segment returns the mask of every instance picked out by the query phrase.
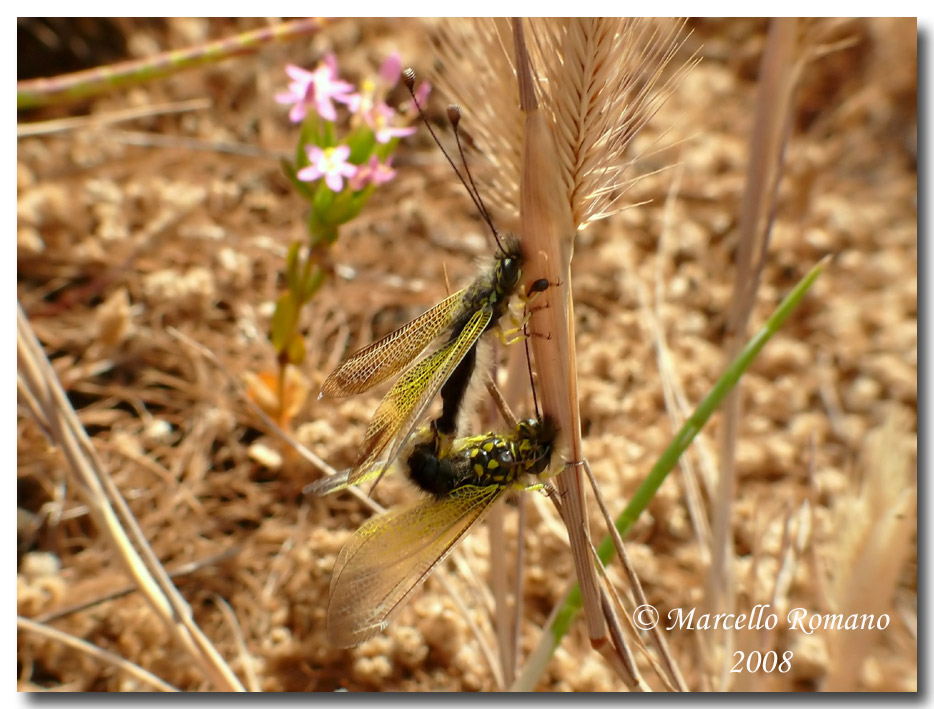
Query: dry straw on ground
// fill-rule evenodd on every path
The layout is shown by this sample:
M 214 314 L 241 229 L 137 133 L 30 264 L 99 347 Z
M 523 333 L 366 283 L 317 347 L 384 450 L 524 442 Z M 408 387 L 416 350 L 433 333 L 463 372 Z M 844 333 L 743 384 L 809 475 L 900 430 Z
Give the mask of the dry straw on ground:
M 292 149 L 295 133 L 273 101 L 286 61 L 309 65 L 331 48 L 350 76 L 369 74 L 393 48 L 425 76 L 439 55 L 422 23 L 350 19 L 330 25 L 310 42 L 270 47 L 256 55 L 97 98 L 77 107 L 19 116 L 21 120 L 56 120 L 88 111 L 95 119 L 35 131 L 17 143 L 18 289 L 24 349 L 33 330 L 42 346 L 21 355 L 18 431 L 18 677 L 22 689 L 145 690 L 159 680 L 184 691 L 240 685 L 265 690 L 492 690 L 504 682 L 491 615 L 486 534 L 477 530 L 383 635 L 351 651 L 334 651 L 323 640 L 329 572 L 342 543 L 370 512 L 354 497 L 306 500 L 299 489 L 321 473 L 273 433 L 229 379 L 271 368 L 273 355 L 264 335 L 288 242 L 302 236 L 302 208 L 278 170 L 277 156 Z M 884 632 L 737 632 L 733 650 L 794 651 L 791 672 L 724 677 L 711 667 L 713 634 L 675 629 L 664 637 L 688 688 L 910 690 L 916 688 L 916 423 L 917 419 L 916 30 L 911 20 L 846 20 L 823 26 L 822 53 L 803 69 L 795 93 L 771 235 L 750 322 L 754 328 L 813 263 L 828 252 L 836 258 L 805 303 L 744 378 L 744 408 L 737 425 L 731 543 L 733 605 L 739 611 L 767 602 L 780 618 L 797 606 L 815 613 L 887 613 L 892 621 Z M 582 448 L 612 513 L 618 512 L 670 438 L 723 368 L 725 318 L 733 295 L 738 213 L 747 173 L 759 67 L 769 28 L 764 20 L 688 21 L 692 34 L 676 48 L 664 77 L 675 81 L 669 100 L 619 156 L 642 156 L 619 206 L 638 204 L 577 234 L 572 268 Z M 455 285 L 471 277 L 473 259 L 487 253 L 483 230 L 435 148 L 421 135 L 399 153 L 399 175 L 342 235 L 334 255 L 341 272 L 307 309 L 307 379 L 313 392 L 346 351 L 368 343 L 445 295 L 442 265 Z M 710 513 L 715 507 L 723 420 L 715 417 L 626 539 L 628 556 L 649 601 L 662 612 L 701 605 L 711 557 Z M 563 530 L 543 497 L 528 494 L 525 530 L 517 541 L 513 514 L 505 513 L 504 543 L 523 546 L 525 576 L 516 669 L 520 671 L 574 571 Z M 500 206 L 517 204 L 522 117 L 491 114 L 468 91 L 487 92 L 496 106 L 497 48 L 450 78 L 465 87 L 463 127 L 499 165 L 481 191 Z M 295 418 L 295 439 L 337 469 L 351 462 L 377 395 L 333 402 L 309 400 Z M 107 23 L 118 50 L 141 56 L 258 27 L 257 21 L 119 21 Z M 625 685 L 590 645 L 579 621 L 534 686 L 542 690 L 618 690 Z M 139 524 L 140 537 L 117 546 L 114 535 L 132 527 L 127 516 L 113 523 L 71 474 L 80 449 Z M 57 378 L 89 439 L 76 450 L 60 444 L 69 405 L 49 397 Z M 151 587 L 142 571 L 132 578 L 124 562 L 149 549 L 148 575 L 184 571 Z M 382 482 L 379 501 L 389 507 L 412 495 L 399 480 Z M 645 654 L 635 651 L 638 670 L 653 690 L 666 688 Z M 593 215 L 604 213 L 617 192 L 586 187 Z M 539 72 L 549 71 L 536 52 L 547 35 L 530 26 L 526 34 Z M 607 578 L 625 599 L 627 586 L 614 562 Z M 682 78 L 673 73 L 696 53 L 702 62 Z M 172 584 L 184 605 L 161 606 Z M 591 532 L 602 535 L 597 507 L 590 506 Z M 54 371 L 30 379 L 44 355 Z M 513 217 L 505 208 L 495 215 L 506 228 Z M 120 668 L 115 655 L 140 668 Z

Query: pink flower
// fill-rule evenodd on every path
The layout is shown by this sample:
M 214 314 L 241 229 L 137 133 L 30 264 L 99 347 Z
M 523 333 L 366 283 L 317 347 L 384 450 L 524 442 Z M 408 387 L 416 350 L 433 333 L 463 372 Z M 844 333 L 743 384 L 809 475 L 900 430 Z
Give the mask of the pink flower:
M 298 123 L 305 118 L 309 106 L 313 107 L 322 118 L 331 121 L 336 119 L 336 111 L 332 102 L 334 100 L 344 103 L 349 103 L 354 95 L 352 85 L 337 79 L 337 64 L 334 54 L 327 54 L 314 70 L 310 72 L 295 65 L 286 65 L 286 72 L 293 81 L 288 84 L 288 91 L 277 94 L 275 100 L 281 104 L 293 104 L 288 115 L 291 121 Z
M 334 192 L 338 194 L 343 188 L 343 178 L 353 178 L 359 167 L 346 161 L 351 151 L 349 146 L 343 145 L 331 148 L 322 149 L 314 145 L 310 145 L 305 147 L 310 164 L 298 171 L 297 176 L 300 181 L 312 182 L 324 176 L 326 185 Z
M 426 103 L 431 90 L 430 82 L 424 81 L 415 88 L 415 97 L 419 104 L 424 107 Z
M 378 186 L 387 182 L 394 178 L 396 171 L 391 168 L 391 156 L 387 159 L 386 163 L 381 163 L 377 156 L 373 155 L 367 164 L 360 166 L 357 172 L 349 181 L 349 185 L 353 190 L 358 191 L 364 189 L 369 183 Z
M 380 67 L 377 79 L 366 79 L 362 82 L 359 93 L 349 96 L 345 102 L 351 112 L 362 118 L 373 131 L 378 142 L 384 144 L 395 138 L 405 137 L 416 132 L 414 128 L 392 125 L 399 122 L 399 114 L 385 103 L 384 98 L 390 88 L 397 84 L 401 73 L 402 63 L 399 54 L 394 52 L 385 59 Z M 417 88 L 417 94 L 422 101 L 431 87 L 424 83 Z
M 392 126 L 390 121 L 399 114 L 383 102 L 379 102 L 373 106 L 371 110 L 363 114 L 364 120 L 374 132 L 377 142 L 385 144 L 395 137 L 405 137 L 414 134 L 417 130 L 413 127 Z
M 384 61 L 379 70 L 379 75 L 381 83 L 386 87 L 392 87 L 398 82 L 402 67 L 401 56 L 396 52 L 392 52 Z

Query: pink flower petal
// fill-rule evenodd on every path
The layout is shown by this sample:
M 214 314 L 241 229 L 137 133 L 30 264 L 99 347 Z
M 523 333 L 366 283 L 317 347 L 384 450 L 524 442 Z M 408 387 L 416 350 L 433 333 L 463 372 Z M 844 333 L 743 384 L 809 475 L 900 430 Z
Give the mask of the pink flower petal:
M 310 165 L 299 170 L 296 174 L 298 180 L 308 182 L 312 182 L 320 178 L 322 173 L 320 171 L 316 166 Z
M 306 84 L 311 83 L 314 77 L 313 73 L 293 64 L 288 64 L 285 68 L 287 75 L 298 83 Z
M 325 178 L 326 185 L 334 192 L 337 193 L 341 191 L 343 187 L 343 179 L 341 175 L 332 172 L 327 174 Z
M 379 76 L 386 86 L 394 86 L 398 81 L 401 71 L 402 64 L 400 55 L 395 52 L 386 57 L 379 70 Z

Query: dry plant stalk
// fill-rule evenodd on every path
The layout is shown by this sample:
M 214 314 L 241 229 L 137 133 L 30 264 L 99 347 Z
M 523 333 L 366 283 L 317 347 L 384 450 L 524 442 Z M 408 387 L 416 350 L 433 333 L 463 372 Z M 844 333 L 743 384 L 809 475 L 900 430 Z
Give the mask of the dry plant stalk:
M 778 189 L 784 166 L 785 152 L 792 125 L 795 89 L 808 62 L 835 48 L 821 46 L 822 36 L 834 26 L 834 21 L 805 24 L 793 18 L 778 18 L 771 21 L 766 45 L 761 62 L 755 121 L 750 139 L 750 159 L 739 217 L 737 261 L 733 295 L 727 319 L 727 338 L 723 359 L 727 363 L 733 360 L 746 338 L 746 333 L 766 261 L 771 229 L 775 216 Z M 706 606 L 710 613 L 733 612 L 735 606 L 732 561 L 732 530 L 733 504 L 736 494 L 735 455 L 742 417 L 742 385 L 741 381 L 729 394 L 723 405 L 724 418 L 720 450 L 720 473 L 713 511 L 711 562 L 706 581 Z M 721 639 L 710 646 L 718 651 L 708 653 L 711 670 L 719 673 L 719 689 L 725 690 L 728 680 L 726 664 L 722 659 L 732 654 L 731 636 L 720 631 Z
M 618 199 L 632 183 L 628 170 L 633 160 L 626 152 L 634 136 L 654 114 L 692 63 L 688 62 L 666 78 L 665 70 L 681 43 L 683 23 L 658 24 L 651 20 L 578 18 L 567 20 L 530 20 L 528 55 L 522 40 L 514 50 L 510 29 L 504 20 L 457 21 L 442 25 L 438 52 L 442 63 L 441 88 L 464 107 L 472 135 L 497 170 L 479 176 L 493 202 L 506 207 L 513 217 L 520 206 L 526 285 L 544 276 L 551 284 L 536 302 L 530 325 L 543 409 L 559 421 L 568 459 L 579 464 L 583 459 L 579 420 L 573 310 L 570 294 L 570 267 L 575 233 L 589 223 L 609 216 L 623 208 Z M 583 591 L 590 636 L 595 645 L 605 641 L 605 626 L 591 559 L 579 469 L 576 464 L 559 477 L 567 511 L 576 566 Z
M 70 467 L 74 486 L 82 496 L 98 529 L 109 538 L 119 559 L 171 634 L 191 656 L 214 686 L 221 691 L 243 691 L 242 685 L 216 649 L 193 621 L 190 608 L 178 592 L 146 541 L 138 524 L 106 471 L 68 399 L 57 376 L 42 349 L 22 309 L 18 306 L 17 325 L 18 386 L 43 429 L 54 443 L 59 446 Z
M 611 536 L 620 564 L 627 578 L 634 602 L 632 608 L 648 605 L 648 600 L 644 593 L 641 583 L 627 552 L 588 462 L 585 460 L 583 467 L 594 491 L 597 502 Z M 678 691 L 688 691 L 687 685 L 672 655 L 660 627 L 656 624 L 650 627 L 647 632 L 658 651 L 660 660 L 664 665 L 664 672 L 658 667 L 658 673 L 666 682 L 669 687 Z M 614 637 L 614 641 L 621 652 L 624 646 Z M 633 673 L 637 675 L 636 663 L 632 663 Z M 622 602 L 617 598 L 618 605 L 622 608 Z M 613 591 L 608 580 L 606 586 Z M 626 613 L 627 619 L 631 619 L 631 615 Z
M 733 360 L 743 343 L 766 257 L 774 205 L 791 113 L 793 91 L 798 73 L 794 66 L 797 26 L 795 19 L 782 18 L 772 21 L 762 62 L 755 123 L 750 141 L 750 159 L 740 216 L 737 261 L 733 298 L 727 320 L 727 341 L 723 358 L 727 364 Z M 736 487 L 734 462 L 741 412 L 741 384 L 737 384 L 724 403 L 724 424 L 720 450 L 720 474 L 713 512 L 712 556 L 706 582 L 706 604 L 710 613 L 731 612 L 734 605 L 732 559 L 732 513 Z M 719 688 L 724 690 L 728 679 L 727 666 L 723 659 L 731 654 L 731 635 L 720 630 L 720 639 L 711 645 L 722 650 L 708 653 L 711 671 L 719 675 Z
M 124 671 L 143 685 L 164 692 L 175 692 L 180 691 L 155 675 L 114 653 L 103 649 L 72 635 L 21 616 L 17 616 L 17 628 L 21 631 L 33 633 L 62 644 L 96 659 L 102 663 L 107 664 Z
M 517 20 L 516 31 L 517 61 L 521 107 L 527 116 L 520 195 L 520 213 L 527 286 L 543 276 L 550 284 L 528 324 L 533 337 L 532 347 L 540 378 L 540 394 L 543 411 L 558 420 L 572 463 L 557 480 L 558 490 L 566 499 L 565 512 L 576 570 L 582 593 L 591 643 L 597 648 L 606 641 L 606 626 L 599 600 L 598 580 L 588 552 L 591 546 L 580 471 L 576 464 L 583 460 L 577 388 L 577 373 L 573 318 L 570 294 L 570 262 L 574 229 L 570 205 L 564 195 L 559 182 L 548 177 L 557 161 L 557 147 L 544 110 L 540 107 L 532 89 L 530 60 L 525 50 L 521 27 Z
M 663 261 L 675 230 L 674 211 L 684 170 L 680 166 L 675 172 L 666 198 L 656 250 L 656 263 L 653 295 L 649 296 L 647 288 L 636 284 L 643 313 L 644 329 L 653 344 L 660 381 L 673 436 L 678 432 L 693 409 L 677 370 L 677 364 L 671 352 L 666 334 L 662 309 L 665 302 L 666 280 Z M 679 460 L 686 503 L 704 566 L 709 563 L 712 540 L 708 513 L 702 490 L 712 497 L 717 476 L 716 462 L 706 434 L 702 430 L 692 443 L 691 452 L 699 459 L 696 466 L 691 455 L 682 455 Z

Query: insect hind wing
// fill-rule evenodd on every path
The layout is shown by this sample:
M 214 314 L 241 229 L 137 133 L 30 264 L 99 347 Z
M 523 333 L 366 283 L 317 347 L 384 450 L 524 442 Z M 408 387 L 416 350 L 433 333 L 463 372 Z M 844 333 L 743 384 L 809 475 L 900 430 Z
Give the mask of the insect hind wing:
M 423 359 L 410 369 L 397 381 L 379 404 L 368 426 L 362 445 L 362 450 L 349 476 L 349 484 L 355 484 L 366 478 L 366 472 L 380 460 L 384 452 L 409 421 L 413 409 L 417 407 L 419 397 L 412 393 L 419 390 L 419 381 L 430 377 L 429 373 L 442 366 L 449 356 L 453 345 L 448 344 Z M 385 458 L 383 468 L 379 469 L 377 474 L 381 474 L 392 462 L 398 454 L 398 450 Z
M 423 413 L 470 347 L 474 346 L 491 318 L 490 310 L 480 310 L 473 315 L 456 340 L 449 342 L 408 370 L 393 386 L 381 402 L 371 420 L 362 445 L 363 451 L 350 476 L 350 483 L 355 484 L 362 479 L 362 471 L 366 470 L 382 457 L 385 461 L 384 466 L 377 477 L 377 481 L 396 458 L 409 439 Z M 389 453 L 384 458 L 383 453 L 390 446 Z
M 444 560 L 460 540 L 504 491 L 500 486 L 477 487 L 468 486 L 456 490 L 444 500 L 426 499 L 406 508 L 371 519 L 358 530 L 342 549 L 336 562 L 330 588 L 327 623 L 329 641 L 339 647 L 353 647 L 380 632 L 398 613 L 435 567 Z
M 319 497 L 331 494 L 345 489 L 349 487 L 378 477 L 388 465 L 383 461 L 374 461 L 359 468 L 348 468 L 335 475 L 325 477 L 310 483 L 303 488 L 303 494 L 311 494 Z
M 302 494 L 311 494 L 317 496 L 322 496 L 330 494 L 346 488 L 352 483 L 349 482 L 350 468 L 332 476 L 328 476 L 312 482 L 306 485 L 302 490 Z
M 451 349 L 435 371 L 410 410 L 400 430 L 404 430 L 403 434 L 394 437 L 394 443 L 387 458 L 390 462 L 396 458 L 417 425 L 424 411 L 440 390 L 453 371 L 464 358 L 466 354 L 477 342 L 491 320 L 491 310 L 485 309 L 476 312 L 461 332 L 458 339 L 444 347 Z

